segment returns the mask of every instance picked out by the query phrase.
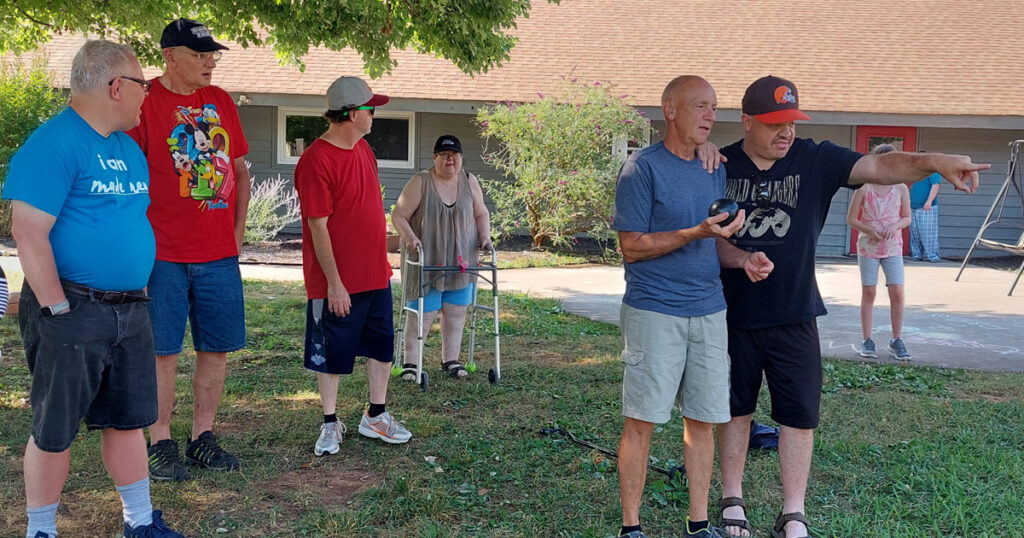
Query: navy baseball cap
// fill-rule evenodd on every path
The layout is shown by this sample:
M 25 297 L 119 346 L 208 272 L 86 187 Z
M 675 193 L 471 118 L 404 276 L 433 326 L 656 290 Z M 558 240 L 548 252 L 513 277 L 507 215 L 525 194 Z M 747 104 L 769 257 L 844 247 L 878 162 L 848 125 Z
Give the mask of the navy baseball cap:
M 182 46 L 198 52 L 210 52 L 220 50 L 228 50 L 228 48 L 214 40 L 210 31 L 205 25 L 191 19 L 180 18 L 167 25 L 163 31 L 160 42 L 161 49 Z
M 433 151 L 434 155 L 443 151 L 454 151 L 461 154 L 463 151 L 460 140 L 456 137 L 449 134 L 441 136 L 436 140 Z
M 809 116 L 799 110 L 799 100 L 796 86 L 786 79 L 770 75 L 761 78 L 752 83 L 746 90 L 742 100 L 742 112 L 756 118 L 762 122 L 771 124 L 802 120 L 811 120 Z

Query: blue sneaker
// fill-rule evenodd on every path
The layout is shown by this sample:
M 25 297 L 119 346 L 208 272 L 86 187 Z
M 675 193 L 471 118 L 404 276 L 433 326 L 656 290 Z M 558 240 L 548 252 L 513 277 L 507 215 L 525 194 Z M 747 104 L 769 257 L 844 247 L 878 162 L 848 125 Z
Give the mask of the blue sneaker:
M 864 340 L 860 347 L 859 354 L 861 357 L 870 358 L 877 358 L 877 353 L 875 344 L 871 338 Z
M 618 538 L 647 538 L 647 535 L 641 531 L 632 531 L 627 534 L 620 534 Z
M 912 357 L 901 338 L 898 337 L 891 340 L 888 347 L 891 355 L 894 359 L 904 361 L 911 360 Z
M 54 538 L 49 534 L 42 531 L 37 531 L 36 536 L 35 534 L 34 538 Z
M 148 525 L 131 528 L 126 522 L 124 525 L 124 538 L 185 538 L 184 535 L 172 530 L 165 525 L 162 520 L 162 512 L 159 510 L 154 510 L 152 516 L 153 522 Z

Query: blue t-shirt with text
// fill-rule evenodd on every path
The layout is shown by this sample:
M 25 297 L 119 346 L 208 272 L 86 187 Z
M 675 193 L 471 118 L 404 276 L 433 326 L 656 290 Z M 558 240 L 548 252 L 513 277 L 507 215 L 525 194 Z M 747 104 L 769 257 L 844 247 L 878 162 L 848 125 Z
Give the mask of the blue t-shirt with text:
M 912 209 L 922 209 L 927 200 L 933 185 L 939 185 L 942 181 L 942 176 L 936 172 L 914 183 L 913 183 L 910 189 L 910 203 Z M 932 206 L 938 206 L 938 196 L 932 202 Z
M 155 242 L 152 229 L 147 217 L 149 177 L 145 157 L 135 142 L 121 131 L 104 137 L 90 126 L 79 114 L 69 107 L 36 130 L 12 159 L 3 191 L 3 198 L 22 201 L 57 218 L 49 236 L 59 277 L 101 290 L 122 291 L 141 289 L 146 286 L 155 258 Z
M 624 164 L 617 182 L 613 228 L 618 231 L 650 233 L 684 229 L 696 226 L 708 218 L 708 208 L 715 200 L 725 195 L 725 169 L 721 167 L 713 173 L 708 173 L 697 159 L 688 161 L 674 155 L 660 142 L 631 155 Z M 726 305 L 719 276 L 720 268 L 715 239 L 709 238 L 695 241 L 657 258 L 624 264 L 627 287 L 622 302 L 634 308 L 683 317 L 703 316 L 724 310 Z

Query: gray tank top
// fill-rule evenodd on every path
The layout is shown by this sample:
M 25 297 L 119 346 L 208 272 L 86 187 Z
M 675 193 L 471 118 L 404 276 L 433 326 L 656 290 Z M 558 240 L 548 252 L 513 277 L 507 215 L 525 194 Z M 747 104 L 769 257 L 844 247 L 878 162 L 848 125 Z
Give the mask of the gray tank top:
M 452 266 L 461 265 L 478 266 L 479 240 L 473 209 L 473 199 L 469 178 L 464 169 L 457 173 L 458 193 L 454 204 L 450 206 L 444 203 L 436 190 L 434 175 L 428 170 L 419 173 L 422 188 L 420 204 L 409 220 L 411 228 L 422 243 L 426 266 Z M 430 287 L 440 291 L 461 289 L 471 283 L 475 277 L 470 273 L 449 273 L 441 279 L 439 272 L 425 272 L 425 278 Z M 412 256 L 415 262 L 416 252 L 408 253 L 404 245 L 401 250 L 402 268 L 402 278 L 406 300 L 414 300 L 422 294 L 417 266 L 405 267 L 406 256 Z

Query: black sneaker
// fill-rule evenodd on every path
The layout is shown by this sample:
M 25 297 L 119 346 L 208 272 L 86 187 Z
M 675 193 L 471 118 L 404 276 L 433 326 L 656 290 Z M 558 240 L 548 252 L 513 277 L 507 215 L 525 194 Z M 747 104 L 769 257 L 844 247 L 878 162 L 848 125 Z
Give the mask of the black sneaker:
M 186 448 L 185 459 L 186 463 L 195 466 L 200 466 L 214 470 L 234 470 L 240 468 L 240 462 L 237 457 L 223 450 L 218 444 L 215 435 L 210 431 L 204 431 L 195 441 L 189 441 Z
M 174 531 L 166 526 L 162 519 L 162 513 L 159 509 L 152 512 L 152 523 L 148 525 L 133 528 L 124 522 L 123 534 L 125 538 L 185 538 L 183 534 Z
M 166 439 L 149 446 L 147 450 L 148 454 L 149 472 L 151 480 L 163 480 L 180 481 L 189 479 L 190 475 L 188 470 L 181 462 L 177 443 L 170 439 Z

